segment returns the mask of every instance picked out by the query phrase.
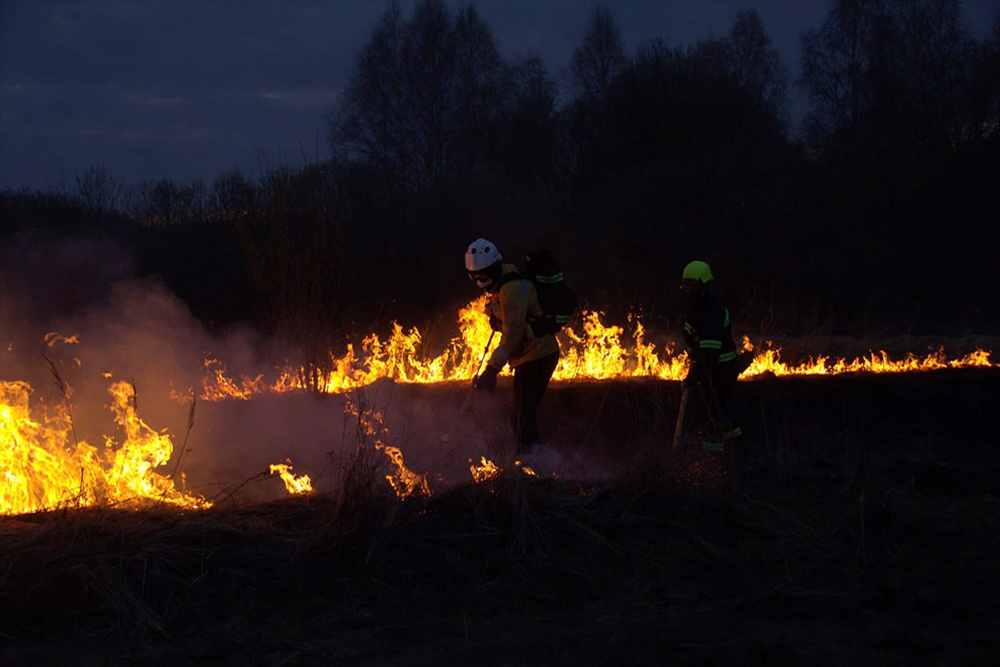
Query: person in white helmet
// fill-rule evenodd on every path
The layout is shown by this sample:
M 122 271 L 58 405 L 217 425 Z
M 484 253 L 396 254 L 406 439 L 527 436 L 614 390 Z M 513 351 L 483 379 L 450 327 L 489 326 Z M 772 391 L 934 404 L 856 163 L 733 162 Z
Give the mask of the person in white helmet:
M 472 382 L 477 389 L 488 391 L 495 389 L 497 375 L 507 363 L 514 369 L 514 394 L 512 423 L 517 440 L 518 451 L 522 452 L 540 441 L 537 420 L 537 409 L 559 360 L 559 347 L 554 335 L 550 333 L 535 336 L 530 323 L 544 316 L 534 283 L 520 274 L 514 264 L 503 264 L 501 255 L 494 244 L 480 237 L 468 246 L 465 256 L 465 268 L 470 279 L 491 295 L 487 308 L 492 326 L 501 333 L 500 342 L 484 369 Z

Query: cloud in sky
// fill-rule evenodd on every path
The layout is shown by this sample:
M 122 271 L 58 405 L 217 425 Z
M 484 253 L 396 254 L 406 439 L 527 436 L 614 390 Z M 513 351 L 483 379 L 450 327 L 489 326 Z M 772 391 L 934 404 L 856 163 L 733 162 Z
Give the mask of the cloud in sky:
M 300 141 L 313 155 L 319 131 L 320 154 L 326 154 L 324 115 L 346 83 L 360 48 L 387 2 L 356 2 L 351 0 L 212 2 L 185 0 L 138 2 L 103 0 L 7 0 L 0 9 L 0 186 L 45 188 L 71 184 L 75 175 L 94 162 L 102 162 L 126 182 L 163 177 L 210 180 L 221 171 L 238 165 L 253 174 L 262 158 L 300 160 Z M 492 27 L 506 57 L 539 54 L 553 75 L 560 76 L 583 32 L 593 3 L 576 0 L 480 0 L 474 4 Z M 672 3 L 625 0 L 613 3 L 613 13 L 630 50 L 656 36 L 676 45 L 726 33 L 744 0 L 678 0 Z M 755 4 L 793 79 L 798 75 L 798 40 L 803 31 L 820 24 L 828 6 L 825 0 L 759 0 Z M 966 0 L 967 18 L 977 34 L 984 35 L 995 12 L 990 0 Z M 794 116 L 805 110 L 801 94 L 792 86 Z M 400 2 L 408 13 L 416 0 Z

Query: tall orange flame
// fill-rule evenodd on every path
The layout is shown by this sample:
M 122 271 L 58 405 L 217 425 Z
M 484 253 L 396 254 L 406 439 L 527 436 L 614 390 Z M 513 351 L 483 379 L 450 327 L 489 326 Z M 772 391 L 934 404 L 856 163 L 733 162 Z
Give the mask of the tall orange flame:
M 153 470 L 170 460 L 173 449 L 170 437 L 149 427 L 136 413 L 134 388 L 126 382 L 113 383 L 110 388 L 112 414 L 119 434 L 116 438 L 106 437 L 103 446 L 97 447 L 75 440 L 71 419 L 66 408 L 56 408 L 39 418 L 33 416 L 29 407 L 31 388 L 26 382 L 0 382 L 0 514 L 31 512 L 63 506 L 134 505 L 146 502 L 161 502 L 188 508 L 208 507 L 210 503 L 199 496 L 178 490 L 171 479 Z

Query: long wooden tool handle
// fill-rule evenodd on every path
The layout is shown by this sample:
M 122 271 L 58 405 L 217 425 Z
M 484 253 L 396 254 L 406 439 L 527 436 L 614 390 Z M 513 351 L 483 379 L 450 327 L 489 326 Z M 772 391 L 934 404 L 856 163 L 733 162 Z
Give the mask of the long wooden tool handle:
M 493 331 L 486 345 L 482 356 L 475 372 L 474 377 L 478 376 L 488 353 L 496 332 Z M 474 387 L 471 386 L 460 410 L 460 416 L 465 414 L 469 408 L 474 394 Z
M 672 446 L 673 453 L 678 453 L 681 448 L 682 440 L 683 425 L 688 401 L 690 393 L 690 388 L 684 388 L 682 393 Z
M 495 336 L 496 330 L 492 331 L 489 339 L 484 349 L 484 351 L 478 364 L 475 372 L 474 377 L 479 375 L 480 371 L 488 353 L 493 340 Z

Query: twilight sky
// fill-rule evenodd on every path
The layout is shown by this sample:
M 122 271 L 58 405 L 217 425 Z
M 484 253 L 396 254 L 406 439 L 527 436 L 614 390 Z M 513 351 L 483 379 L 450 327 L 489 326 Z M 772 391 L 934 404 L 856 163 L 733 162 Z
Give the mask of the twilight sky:
M 353 69 L 354 58 L 388 1 L 378 0 L 303 0 L 226 2 L 221 0 L 0 0 L 0 188 L 75 188 L 75 176 L 92 163 L 103 162 L 125 183 L 159 178 L 211 180 L 223 170 L 238 166 L 254 176 L 262 159 L 302 164 L 300 143 L 312 160 L 328 154 L 323 118 Z M 794 82 L 799 72 L 799 36 L 822 22 L 830 0 L 620 0 L 609 4 L 630 52 L 644 40 L 662 35 L 672 45 L 727 33 L 740 6 L 756 7 Z M 479 0 L 474 3 L 492 28 L 505 58 L 538 54 L 559 82 L 595 3 L 582 0 Z M 998 12 L 998 0 L 964 0 L 966 23 L 979 39 L 985 36 Z M 791 84 L 792 116 L 797 120 L 806 108 L 799 88 Z M 407 15 L 416 0 L 401 0 Z

